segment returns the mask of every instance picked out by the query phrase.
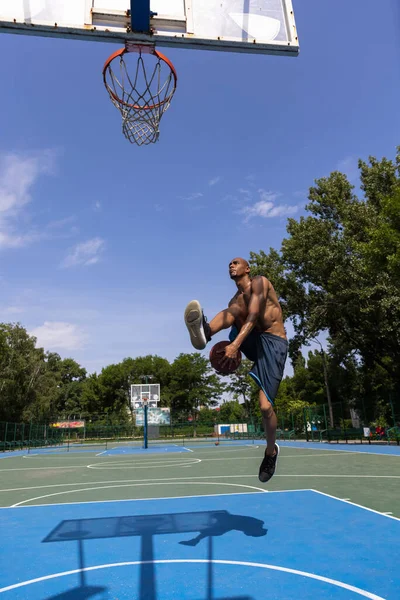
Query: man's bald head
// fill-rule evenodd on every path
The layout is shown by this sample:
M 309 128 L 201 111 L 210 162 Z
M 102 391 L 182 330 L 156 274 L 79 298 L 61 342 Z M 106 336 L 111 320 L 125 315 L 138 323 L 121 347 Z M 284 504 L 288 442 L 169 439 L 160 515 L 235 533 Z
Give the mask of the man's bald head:
M 240 257 L 238 257 L 231 260 L 229 264 L 229 272 L 231 279 L 237 280 L 245 276 L 245 275 L 249 275 L 250 271 L 250 267 L 248 261 Z

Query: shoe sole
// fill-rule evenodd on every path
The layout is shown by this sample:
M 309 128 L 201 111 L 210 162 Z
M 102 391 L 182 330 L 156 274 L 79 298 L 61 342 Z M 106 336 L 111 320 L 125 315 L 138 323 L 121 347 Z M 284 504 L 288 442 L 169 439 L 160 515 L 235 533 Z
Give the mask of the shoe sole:
M 276 442 L 275 445 L 277 449 L 277 455 L 276 453 L 277 459 L 276 459 L 274 475 L 276 474 L 277 470 L 278 462 L 279 458 L 280 448 L 278 444 Z
M 206 347 L 207 341 L 204 333 L 203 324 L 203 312 L 200 303 L 196 300 L 192 300 L 187 306 L 184 313 L 184 320 L 189 333 L 191 342 L 194 348 L 198 350 L 202 350 Z

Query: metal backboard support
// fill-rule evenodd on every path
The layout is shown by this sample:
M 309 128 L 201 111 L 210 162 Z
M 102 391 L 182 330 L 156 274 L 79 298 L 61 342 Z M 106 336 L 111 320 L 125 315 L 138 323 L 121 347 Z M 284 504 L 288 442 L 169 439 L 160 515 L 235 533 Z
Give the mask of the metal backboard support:
M 79 39 L 124 44 L 128 41 L 154 43 L 158 46 L 228 51 L 286 55 L 298 55 L 299 47 L 293 9 L 291 0 L 0 0 L 0 32 Z

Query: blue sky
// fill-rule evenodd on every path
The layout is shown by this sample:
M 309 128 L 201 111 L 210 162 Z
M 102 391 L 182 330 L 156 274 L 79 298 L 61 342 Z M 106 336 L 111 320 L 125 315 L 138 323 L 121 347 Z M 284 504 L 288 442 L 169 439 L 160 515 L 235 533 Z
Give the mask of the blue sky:
M 178 89 L 162 123 L 159 143 L 141 148 L 131 145 L 122 137 L 119 115 L 110 102 L 102 83 L 101 68 L 114 45 L 7 35 L 0 36 L 2 82 L 0 156 L 0 321 L 19 322 L 38 338 L 38 345 L 74 358 L 91 373 L 128 356 L 158 354 L 172 361 L 180 352 L 192 352 L 182 317 L 185 304 L 194 297 L 201 301 L 209 318 L 225 306 L 236 290 L 226 271 L 230 258 L 281 246 L 288 214 L 297 218 L 304 213 L 308 186 L 338 167 L 356 180 L 358 156 L 366 160 L 369 155 L 393 157 L 400 140 L 399 94 L 400 90 L 400 13 L 395 0 L 294 0 L 294 6 L 301 50 L 298 58 L 277 57 L 166 49 L 178 72 Z M 215 340 L 227 337 L 223 332 Z

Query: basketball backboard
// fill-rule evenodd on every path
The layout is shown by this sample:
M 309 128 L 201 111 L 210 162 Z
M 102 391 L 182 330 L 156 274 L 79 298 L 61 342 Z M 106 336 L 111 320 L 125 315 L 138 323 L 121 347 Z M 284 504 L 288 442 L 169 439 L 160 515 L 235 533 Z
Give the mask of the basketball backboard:
M 293 9 L 291 0 L 0 0 L 0 32 L 79 39 L 118 43 L 133 42 L 152 42 L 158 46 L 259 53 L 266 54 L 297 55 L 299 49 Z M 143 10 L 148 23 L 150 1 L 150 30 L 144 33 L 133 31 L 132 13 L 136 11 L 138 6 Z
M 131 387 L 131 405 L 133 410 L 142 409 L 146 401 L 149 408 L 156 408 L 160 400 L 160 384 L 132 384 Z

